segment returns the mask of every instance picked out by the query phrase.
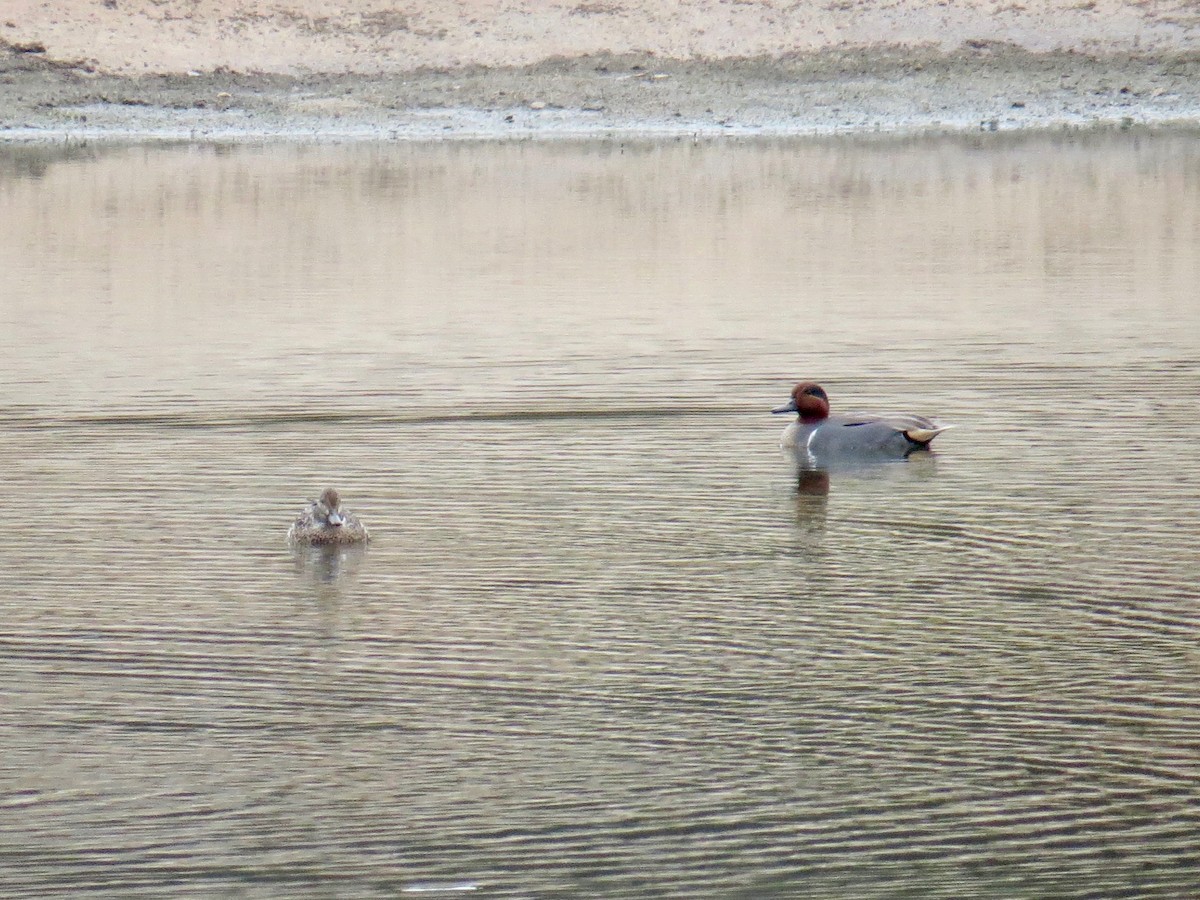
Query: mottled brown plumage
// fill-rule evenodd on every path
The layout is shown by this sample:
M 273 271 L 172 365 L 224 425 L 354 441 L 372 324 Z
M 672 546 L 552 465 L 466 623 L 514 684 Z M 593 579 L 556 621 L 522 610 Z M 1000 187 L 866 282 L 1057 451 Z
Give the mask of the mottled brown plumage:
M 341 508 L 340 498 L 336 490 L 328 487 L 317 501 L 313 501 L 296 520 L 288 531 L 288 541 L 294 544 L 314 545 L 341 545 L 366 543 L 369 539 L 369 533 L 365 526 L 354 516 Z

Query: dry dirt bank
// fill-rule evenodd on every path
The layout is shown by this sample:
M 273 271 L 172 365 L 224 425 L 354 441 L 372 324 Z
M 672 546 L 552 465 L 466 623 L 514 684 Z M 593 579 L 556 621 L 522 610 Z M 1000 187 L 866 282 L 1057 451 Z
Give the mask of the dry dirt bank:
M 1200 8 L 1187 0 L 1079 0 L 1075 2 L 984 2 L 980 0 L 895 0 L 889 3 L 752 0 L 548 2 L 407 2 L 286 0 L 272 7 L 233 0 L 9 0 L 0 16 L 0 141 L 112 136 L 161 138 L 504 136 L 607 133 L 805 133 L 982 128 L 986 130 L 1106 123 L 1117 126 L 1200 121 Z
M 708 60 L 781 56 L 888 44 L 948 51 L 972 41 L 1004 43 L 1037 52 L 1059 50 L 1154 53 L 1200 49 L 1200 10 L 1194 0 L 271 0 L 6 0 L 0 7 L 0 37 L 14 44 L 43 44 L 52 58 L 89 60 L 98 69 L 125 75 L 227 69 L 286 74 L 350 72 L 370 74 L 468 66 L 507 67 L 533 65 L 549 58 L 608 54 Z

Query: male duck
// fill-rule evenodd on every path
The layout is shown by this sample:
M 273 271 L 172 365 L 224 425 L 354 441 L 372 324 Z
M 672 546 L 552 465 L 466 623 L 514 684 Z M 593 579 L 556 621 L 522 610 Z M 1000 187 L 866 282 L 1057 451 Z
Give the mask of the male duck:
M 827 393 L 817 383 L 803 382 L 794 387 L 789 403 L 771 410 L 776 414 L 795 412 L 799 416 L 783 433 L 780 444 L 786 449 L 804 453 L 813 461 L 848 459 L 902 459 L 917 450 L 925 449 L 939 433 L 949 427 L 920 416 L 906 414 L 890 416 L 831 416 Z
M 317 545 L 341 545 L 366 543 L 369 539 L 368 530 L 356 517 L 341 508 L 340 498 L 336 490 L 328 488 L 321 495 L 319 500 L 311 502 L 290 528 L 287 535 L 289 542 L 294 544 Z

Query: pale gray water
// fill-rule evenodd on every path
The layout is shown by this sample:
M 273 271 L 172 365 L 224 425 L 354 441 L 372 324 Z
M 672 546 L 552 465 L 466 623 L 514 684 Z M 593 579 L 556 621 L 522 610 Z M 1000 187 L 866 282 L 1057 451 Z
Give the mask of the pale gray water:
M 1200 894 L 1200 527 L 1200 140 L 1174 135 L 730 143 L 0 149 L 0 433 L 6 537 L 0 549 L 0 882 L 6 895 L 317 897 L 470 896 L 555 897 L 1192 897 Z M 801 491 L 776 445 L 785 422 L 768 414 L 800 377 L 821 380 L 838 409 L 906 409 L 956 422 L 929 457 L 831 478 L 827 493 Z M 375 532 L 372 547 L 337 559 L 292 557 L 282 539 L 292 517 L 329 483 Z

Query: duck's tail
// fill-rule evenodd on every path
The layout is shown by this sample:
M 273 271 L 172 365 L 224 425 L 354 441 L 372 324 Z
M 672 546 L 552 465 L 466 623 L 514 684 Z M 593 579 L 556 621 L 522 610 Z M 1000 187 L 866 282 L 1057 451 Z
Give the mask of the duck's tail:
M 914 416 L 906 418 L 911 418 L 912 422 L 908 427 L 903 428 L 903 433 L 908 440 L 920 448 L 927 447 L 937 435 L 955 426 L 940 423 Z

